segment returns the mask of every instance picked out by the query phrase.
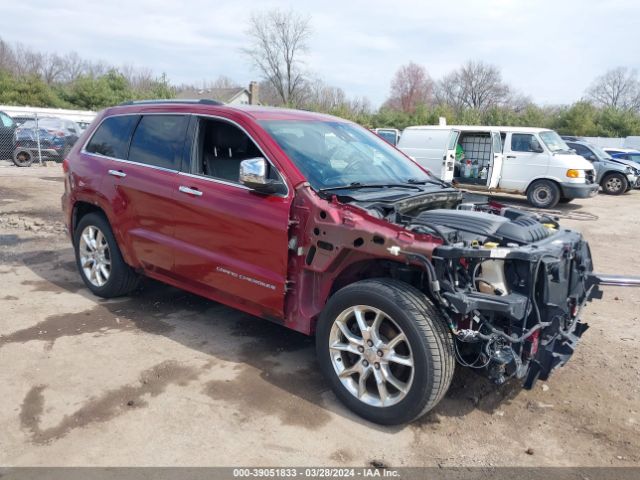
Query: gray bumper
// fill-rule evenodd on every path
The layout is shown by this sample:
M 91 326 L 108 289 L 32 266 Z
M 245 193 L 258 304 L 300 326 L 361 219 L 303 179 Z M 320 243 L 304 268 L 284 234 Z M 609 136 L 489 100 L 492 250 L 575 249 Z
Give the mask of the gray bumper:
M 579 198 L 588 198 L 596 195 L 599 189 L 599 185 L 595 183 L 591 184 L 583 184 L 565 183 L 561 183 L 560 185 L 563 197 L 568 199 Z

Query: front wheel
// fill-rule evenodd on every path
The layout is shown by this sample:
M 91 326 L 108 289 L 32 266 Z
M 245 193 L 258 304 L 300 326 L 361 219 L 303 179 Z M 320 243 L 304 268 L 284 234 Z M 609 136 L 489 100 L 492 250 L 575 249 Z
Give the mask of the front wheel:
M 374 279 L 357 282 L 340 290 L 330 299 L 322 313 L 316 332 L 316 349 L 321 370 L 330 383 L 337 397 L 357 414 L 375 423 L 390 425 L 410 422 L 432 409 L 443 397 L 450 385 L 455 366 L 452 337 L 441 314 L 424 294 L 410 285 L 390 279 Z
M 527 198 L 529 203 L 536 208 L 542 208 L 546 209 L 555 207 L 558 203 L 561 197 L 561 193 L 557 184 L 549 180 L 538 180 L 530 186 L 527 192 Z
M 628 186 L 628 182 L 627 178 L 623 175 L 618 173 L 613 173 L 605 176 L 602 181 L 601 185 L 604 193 L 611 195 L 620 195 L 626 192 Z

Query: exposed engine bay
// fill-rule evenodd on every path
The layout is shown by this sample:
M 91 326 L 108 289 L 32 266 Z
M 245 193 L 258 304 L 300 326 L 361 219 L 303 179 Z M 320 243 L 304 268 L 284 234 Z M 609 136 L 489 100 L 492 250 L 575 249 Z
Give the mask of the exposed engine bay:
M 392 247 L 388 251 L 421 263 L 424 267 L 424 290 L 441 309 L 455 338 L 456 356 L 460 365 L 483 370 L 499 385 L 511 377 L 521 378 L 526 388 L 531 388 L 537 379 L 546 379 L 553 369 L 566 363 L 576 347 L 576 343 L 588 326 L 580 321 L 580 312 L 585 303 L 593 298 L 601 298 L 588 245 L 579 232 L 562 229 L 556 219 L 548 215 L 528 212 L 486 201 L 469 201 L 463 192 L 453 189 L 440 189 L 436 192 L 396 199 L 388 198 L 366 201 L 361 198 L 353 202 L 371 215 L 402 226 L 412 232 L 429 234 L 440 238 L 443 244 L 435 249 L 431 258 Z

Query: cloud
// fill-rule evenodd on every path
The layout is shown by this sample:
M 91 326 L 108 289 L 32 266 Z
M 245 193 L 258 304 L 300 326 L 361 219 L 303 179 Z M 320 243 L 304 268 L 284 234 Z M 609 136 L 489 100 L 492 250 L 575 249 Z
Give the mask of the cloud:
M 432 76 L 437 78 L 468 59 L 479 59 L 498 65 L 509 83 L 535 100 L 544 103 L 565 103 L 577 100 L 594 77 L 617 64 L 640 69 L 639 59 L 634 50 L 640 42 L 640 31 L 637 27 L 640 5 L 634 0 L 615 0 L 606 2 L 569 0 L 562 1 L 489 0 L 482 2 L 463 0 L 455 2 L 332 0 L 301 0 L 294 2 L 272 0 L 259 3 L 259 9 L 292 7 L 312 17 L 313 34 L 306 66 L 329 83 L 341 87 L 351 96 L 367 96 L 376 104 L 382 103 L 387 95 L 391 77 L 399 66 L 411 61 L 425 65 Z M 244 0 L 220 0 L 213 2 L 202 0 L 135 0 L 123 1 L 31 0 L 27 2 L 4 2 L 0 7 L 0 30 L 3 40 L 22 42 L 39 50 L 63 52 L 75 50 L 84 57 L 120 65 L 131 64 L 166 73 L 175 83 L 199 81 L 225 75 L 244 83 L 258 76 L 239 50 L 245 43 L 246 20 L 257 4 Z

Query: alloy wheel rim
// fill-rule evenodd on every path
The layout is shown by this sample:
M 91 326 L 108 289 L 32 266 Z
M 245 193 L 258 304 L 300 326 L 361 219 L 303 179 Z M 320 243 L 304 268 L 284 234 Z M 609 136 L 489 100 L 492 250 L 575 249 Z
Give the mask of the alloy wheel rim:
M 111 272 L 111 260 L 109 247 L 106 238 L 101 230 L 95 226 L 87 226 L 82 232 L 79 243 L 79 249 L 80 265 L 84 275 L 91 284 L 97 287 L 102 287 L 108 282 Z
M 362 305 L 357 305 L 344 310 L 335 320 L 330 331 L 329 342 L 330 357 L 334 370 L 342 384 L 354 397 L 368 405 L 378 407 L 388 407 L 396 404 L 403 400 L 411 389 L 415 371 L 413 354 L 406 334 L 392 318 L 382 311 L 374 307 Z
M 613 177 L 607 180 L 607 189 L 611 191 L 615 192 L 619 191 L 622 187 L 622 182 L 619 178 Z

